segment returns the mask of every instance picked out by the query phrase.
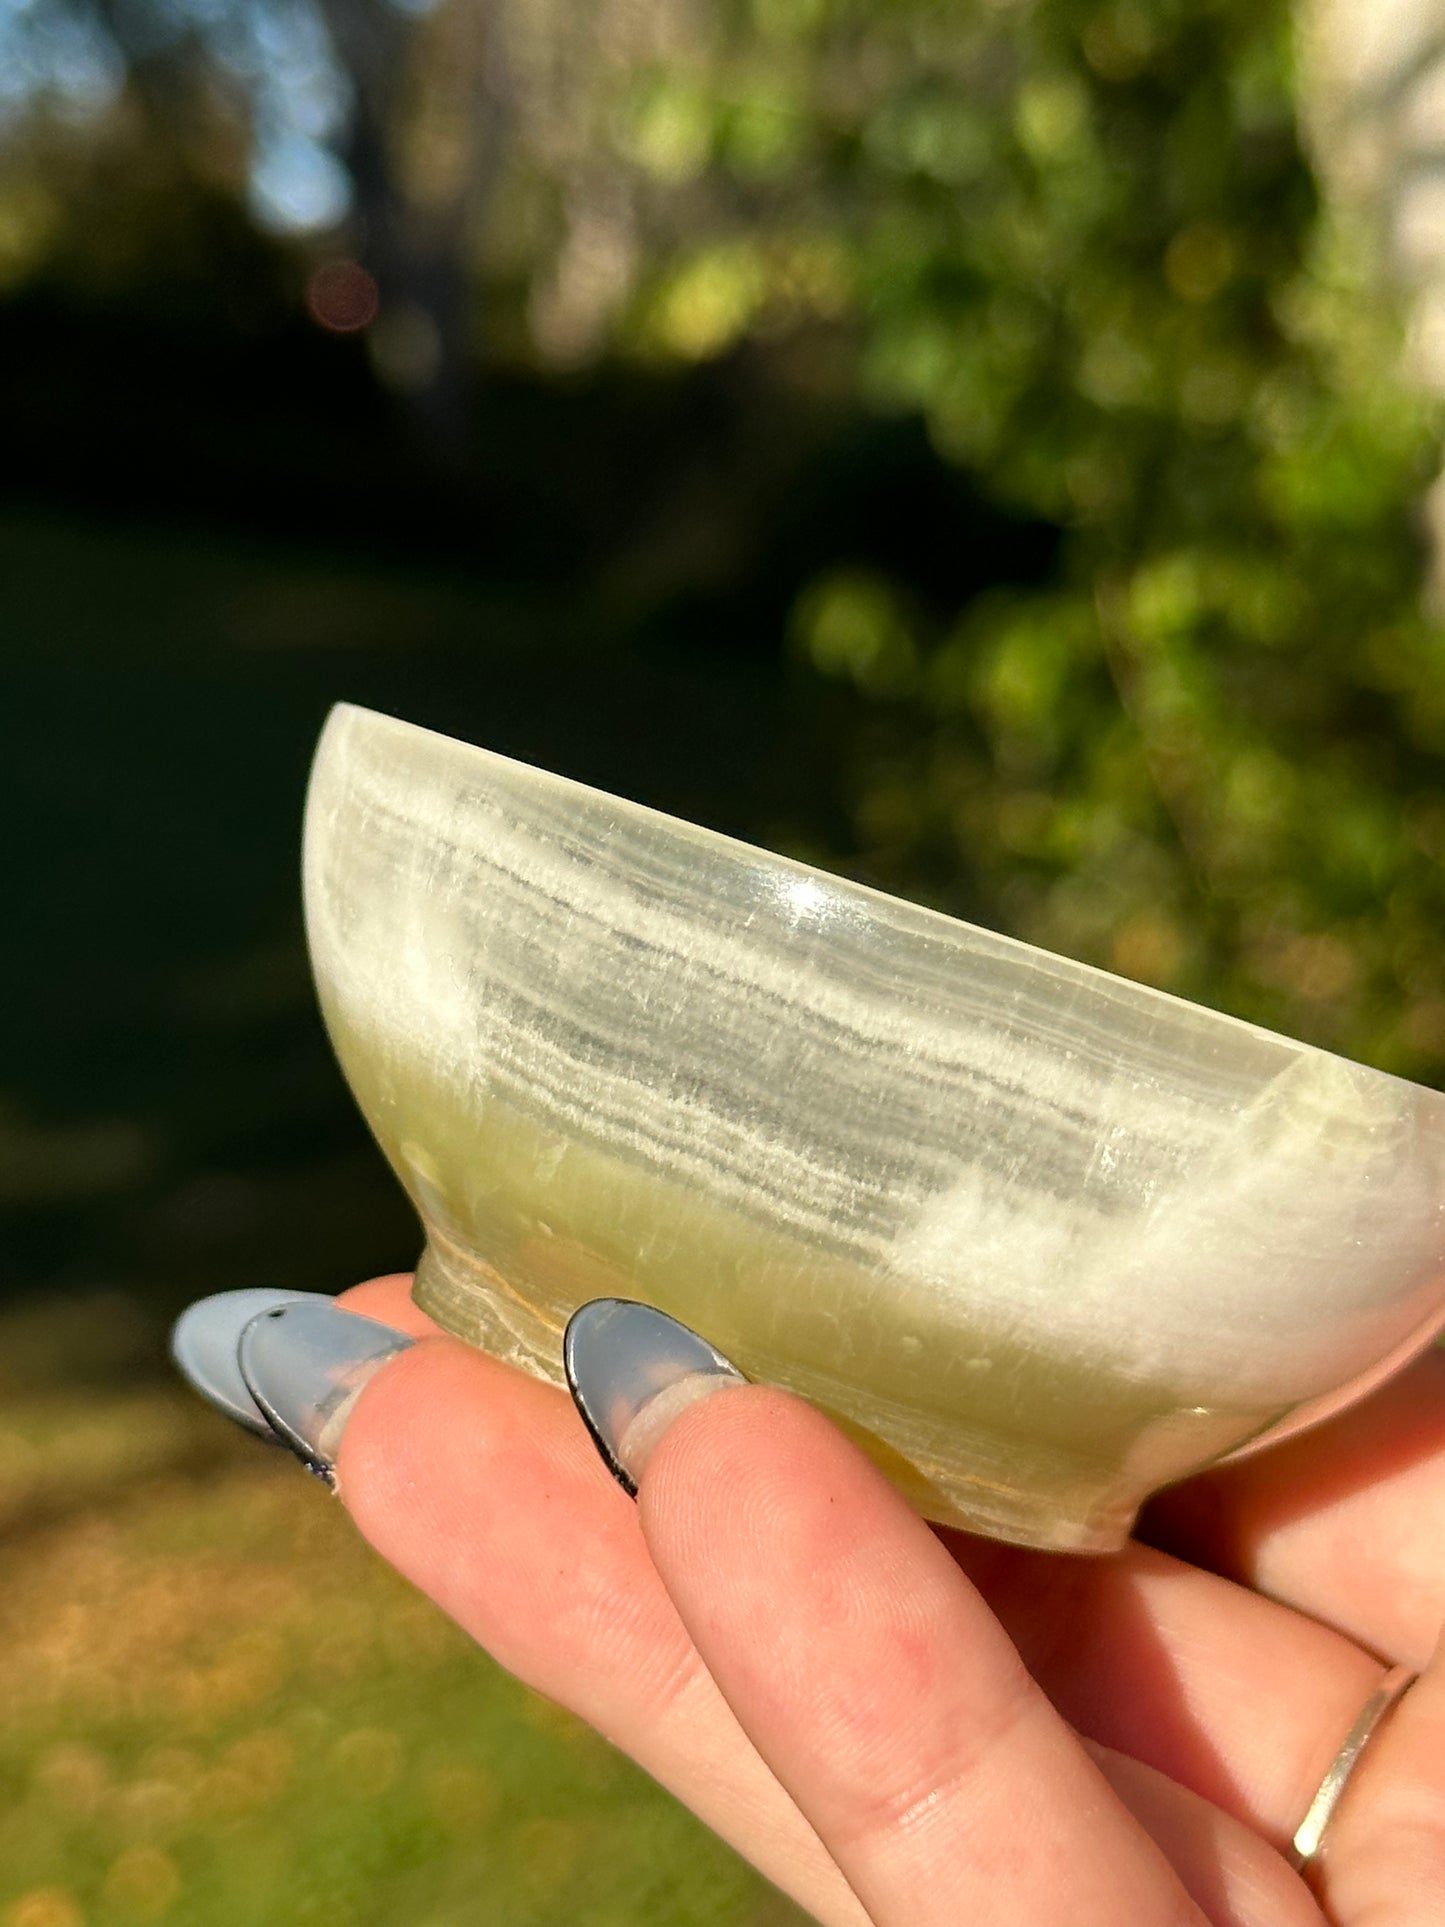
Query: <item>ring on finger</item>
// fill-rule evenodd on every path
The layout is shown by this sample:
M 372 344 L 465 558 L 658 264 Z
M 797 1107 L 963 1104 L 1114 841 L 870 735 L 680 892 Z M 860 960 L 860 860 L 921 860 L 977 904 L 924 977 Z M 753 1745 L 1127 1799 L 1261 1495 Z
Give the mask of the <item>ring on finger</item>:
M 1419 1676 L 1409 1666 L 1396 1666 L 1386 1674 L 1373 1694 L 1367 1700 L 1342 1743 L 1293 1838 L 1289 1859 L 1296 1870 L 1307 1874 L 1319 1857 L 1330 1823 L 1352 1775 L 1371 1739 Z

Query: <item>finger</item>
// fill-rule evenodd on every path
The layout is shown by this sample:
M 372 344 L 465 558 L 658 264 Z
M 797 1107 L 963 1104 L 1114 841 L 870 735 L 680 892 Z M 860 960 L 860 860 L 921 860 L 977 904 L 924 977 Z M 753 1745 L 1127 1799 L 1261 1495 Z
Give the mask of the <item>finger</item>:
M 1326 1834 L 1320 1860 L 1320 1890 L 1330 1919 L 1346 1927 L 1445 1927 L 1445 1644 L 1443 1640 L 1432 1661 L 1368 1746 L 1348 1784 Z
M 1120 1800 L 1164 1850 L 1181 1881 L 1211 1921 L 1260 1922 L 1272 1927 L 1321 1927 L 1321 1913 L 1300 1879 L 1284 1877 L 1280 1857 L 1267 1843 L 1205 1801 L 1137 1760 L 1089 1741 L 1088 1749 Z
M 347 1309 L 389 1325 L 417 1338 L 441 1335 L 441 1329 L 414 1301 L 411 1294 L 412 1274 L 398 1273 L 380 1276 L 342 1292 L 335 1301 Z
M 1445 1353 L 1434 1349 L 1372 1397 L 1325 1425 L 1164 1494 L 1147 1511 L 1140 1532 L 1153 1544 L 1252 1586 L 1329 1624 L 1391 1661 L 1425 1665 L 1445 1615 Z
M 1342 1637 L 1226 1581 L 1137 1545 L 1113 1560 L 1061 1558 L 949 1534 L 947 1541 L 1064 1717 L 1078 1730 L 1157 1769 L 1284 1849 L 1325 1772 L 1336 1741 L 1374 1687 L 1379 1667 Z M 476 1591 L 488 1588 L 489 1554 L 479 1525 L 493 1499 L 452 1501 L 478 1483 L 513 1484 L 533 1473 L 487 1470 L 503 1436 L 494 1426 L 467 1434 L 474 1405 L 503 1398 L 492 1375 L 484 1390 L 458 1412 L 446 1446 L 447 1478 L 416 1460 L 429 1423 L 425 1380 L 408 1379 L 415 1414 L 397 1422 L 392 1462 L 377 1473 L 390 1481 L 380 1509 L 402 1504 L 409 1489 L 426 1481 L 445 1522 L 428 1542 L 392 1538 L 383 1549 L 435 1598 L 442 1538 L 450 1534 L 456 1558 L 470 1547 Z M 548 1449 L 559 1454 L 576 1447 L 577 1420 L 564 1399 L 528 1405 L 532 1424 L 557 1427 Z M 346 1302 L 395 1322 L 402 1280 L 371 1284 Z M 559 1531 L 578 1547 L 592 1515 L 581 1505 L 560 1515 Z M 626 1581 L 632 1588 L 655 1582 L 633 1566 Z M 644 1654 L 618 1658 L 618 1666 L 646 1666 Z M 517 1671 L 537 1661 L 525 1655 L 503 1661 Z M 513 1409 L 520 1395 L 509 1391 L 499 1412 Z M 596 1496 L 589 1463 L 585 1491 Z
M 524 1676 L 603 1724 L 608 1724 L 605 1714 L 599 1714 L 597 1697 L 579 1698 L 575 1681 L 560 1677 L 566 1663 L 566 1647 L 547 1612 L 527 1612 L 519 1628 L 479 1625 L 478 1607 L 490 1599 L 498 1618 L 505 1613 L 504 1601 L 490 1590 L 483 1596 L 462 1579 L 463 1602 L 454 1614 L 483 1636 Z M 405 1280 L 383 1280 L 347 1293 L 344 1302 L 368 1315 L 399 1326 L 406 1317 Z M 639 1629 L 641 1652 L 624 1650 L 618 1656 L 617 1668 L 625 1682 L 625 1699 L 628 1709 L 643 1712 L 647 1697 L 639 1689 L 649 1652 L 656 1652 L 659 1643 L 652 1632 L 642 1625 Z M 469 1537 L 486 1524 L 482 1508 L 469 1502 L 461 1480 L 437 1480 L 440 1491 L 449 1493 L 463 1516 L 455 1531 L 447 1534 L 455 1551 L 466 1546 Z M 436 1457 L 411 1415 L 444 1413 L 447 1401 L 436 1389 L 428 1387 L 427 1394 L 412 1405 L 404 1405 L 399 1419 L 408 1440 L 419 1452 Z M 707 1748 L 696 1713 L 686 1714 L 686 1763 L 718 1785 L 721 1776 L 710 1768 Z M 462 1472 L 469 1475 L 474 1469 L 485 1493 L 494 1493 L 504 1482 L 498 1479 L 496 1461 L 480 1448 L 463 1461 Z M 434 1572 L 427 1578 L 431 1560 L 428 1550 L 409 1562 L 405 1551 L 395 1549 L 393 1556 L 435 1594 L 441 1591 Z M 600 1653 L 590 1647 L 581 1657 L 580 1676 L 594 1689 L 606 1686 L 607 1672 Z M 357 1484 L 355 1431 L 351 1432 L 347 1455 L 344 1485 L 355 1503 Z M 414 1489 L 418 1481 L 403 1461 L 394 1458 L 389 1465 L 399 1492 Z M 1239 1828 L 1237 1841 L 1231 1844 L 1227 1860 L 1250 1856 L 1264 1850 Z M 745 1822 L 734 1834 L 735 1842 L 762 1859 L 757 1832 Z M 692 1804 L 707 1809 L 707 1802 L 696 1797 L 696 1790 L 663 1769 L 661 1777 L 672 1780 L 684 1797 L 692 1795 Z M 787 1883 L 804 1901 L 821 1907 L 816 1890 L 810 1890 L 795 1878 Z M 480 1545 L 480 1556 L 494 1572 L 496 1562 L 491 1556 L 495 1536 L 487 1530 Z M 376 1389 L 369 1391 L 367 1409 L 355 1423 L 376 1425 Z M 639 1574 L 619 1575 L 607 1583 L 636 1594 Z M 450 1413 L 449 1431 L 465 1431 L 464 1413 Z M 555 1550 L 549 1539 L 537 1548 L 550 1565 Z M 518 1631 L 535 1639 L 535 1650 L 522 1650 Z M 575 1421 L 569 1409 L 565 1410 L 566 1427 L 575 1432 Z M 496 1369 L 477 1359 L 478 1368 L 495 1377 Z M 603 1487 L 602 1497 L 610 1503 L 616 1498 L 610 1487 Z M 640 1579 L 657 1584 L 649 1566 Z M 395 1396 L 398 1388 L 394 1379 L 387 1386 L 387 1396 Z M 808 1835 L 808 1852 L 816 1851 L 814 1836 Z M 415 1321 L 412 1329 L 424 1330 L 426 1321 Z M 488 1401 L 495 1415 L 499 1401 L 494 1397 Z M 588 1454 L 584 1469 L 590 1474 L 593 1464 Z M 612 1721 L 613 1737 L 625 1739 Z M 797 1857 L 785 1840 L 779 1847 Z M 634 1744 L 632 1750 L 646 1755 L 644 1747 Z M 665 1737 L 656 1730 L 651 1737 L 656 1741 Z M 1251 1917 L 1241 1912 L 1236 1918 L 1245 1922 Z M 729 1714 L 728 1730 L 736 1730 Z M 1273 1923 L 1279 1915 L 1265 1915 Z M 541 1388 L 525 1388 L 530 1394 Z M 651 1763 L 657 1765 L 656 1749 Z
M 1030 1927 L 1067 1917 L 1074 1927 L 1114 1927 L 1124 1917 L 1144 1927 L 1179 1927 L 1202 1919 L 1158 1847 L 1135 1821 L 1027 1672 L 1001 1627 L 941 1544 L 861 1454 L 809 1406 L 770 1388 L 736 1384 L 681 1412 L 661 1439 L 640 1478 L 639 1512 L 651 1555 L 703 1660 L 753 1742 L 841 1866 L 876 1927 L 922 1927 L 992 1916 Z
M 710 1745 L 706 1718 L 680 1701 L 684 1731 L 682 1768 L 669 1773 L 665 1725 L 651 1721 L 644 1742 L 630 1749 L 659 1770 L 659 1777 L 724 1830 L 744 1850 L 824 1920 L 857 1921 L 856 1903 L 840 1888 L 834 1869 L 824 1862 L 820 1880 L 810 1880 L 808 1868 L 819 1852 L 814 1834 L 795 1823 L 795 1810 L 786 1802 L 783 1824 L 773 1825 L 770 1808 L 776 1792 L 750 1810 L 744 1789 L 730 1830 L 722 1812 L 730 1787 L 738 1794 L 737 1756 L 725 1737 Z M 1171 1792 L 1156 1774 L 1157 1789 L 1144 1815 L 1159 1827 L 1167 1852 L 1178 1857 L 1216 1902 L 1205 1911 L 1231 1927 L 1294 1927 L 1296 1898 L 1291 1892 L 1282 1903 L 1270 1896 L 1262 1911 L 1252 1911 L 1259 1891 L 1258 1859 L 1274 1860 L 1255 1839 L 1179 1790 L 1171 1798 L 1196 1810 L 1186 1824 L 1163 1813 L 1160 1800 Z M 522 1676 L 602 1725 L 609 1724 L 599 1707 L 610 1694 L 605 1656 L 589 1644 L 573 1677 L 567 1678 L 566 1639 L 546 1610 L 524 1614 L 519 1624 L 493 1631 L 492 1643 Z M 463 1479 L 444 1479 L 444 1454 L 428 1436 L 424 1421 L 429 1414 L 442 1424 L 444 1447 L 464 1442 L 466 1412 L 451 1409 L 428 1369 L 420 1398 L 411 1406 L 403 1399 L 395 1417 L 424 1463 L 415 1467 L 399 1454 L 389 1462 L 403 1518 L 411 1516 L 408 1500 L 431 1470 L 438 1493 L 450 1492 L 460 1515 L 455 1530 L 444 1534 L 453 1556 L 468 1546 L 468 1535 L 488 1526 L 483 1505 L 472 1503 Z M 626 1714 L 647 1719 L 648 1697 L 640 1685 L 660 1643 L 643 1621 L 638 1621 L 639 1648 L 618 1650 L 615 1669 L 621 1678 L 624 1718 L 610 1724 L 612 1738 L 627 1744 Z M 397 1326 L 407 1322 L 418 1335 L 429 1329 L 427 1320 L 408 1311 L 405 1279 L 378 1280 L 345 1295 L 346 1305 Z M 459 1455 L 462 1475 L 475 1472 L 484 1500 L 503 1488 L 500 1463 L 487 1457 L 484 1440 L 472 1439 L 477 1450 Z M 498 1616 L 505 1617 L 504 1600 L 462 1581 L 464 1604 L 454 1615 L 485 1637 L 489 1629 L 477 1622 L 489 1599 Z M 482 1359 L 462 1356 L 460 1363 L 474 1366 L 496 1386 L 524 1389 L 529 1401 L 547 1394 Z M 619 1572 L 602 1582 L 615 1588 L 657 1581 L 648 1562 L 645 1572 Z M 442 1589 L 424 1554 L 412 1575 L 435 1594 Z M 346 1486 L 356 1499 L 355 1431 L 348 1432 Z M 377 1424 L 379 1386 L 367 1391 L 361 1425 Z M 575 1420 L 569 1408 L 552 1399 L 552 1412 L 575 1437 Z M 492 1573 L 491 1540 L 485 1536 L 472 1552 Z M 550 1569 L 556 1547 L 532 1534 L 530 1540 Z M 1148 1772 L 1137 1767 L 1123 1784 L 1126 1802 Z M 494 1420 L 504 1400 L 492 1396 L 486 1401 Z M 603 1484 L 600 1497 L 613 1504 L 616 1494 Z M 391 1377 L 385 1396 L 397 1396 L 397 1381 Z M 583 1470 L 590 1475 L 594 1467 L 590 1455 L 584 1455 Z M 735 1723 L 726 1715 L 726 1734 L 736 1736 Z M 578 1693 L 578 1677 L 589 1691 Z M 492 1428 L 505 1437 L 505 1425 Z
M 646 1553 L 633 1508 L 604 1473 L 565 1395 L 449 1340 L 439 1339 L 403 1353 L 365 1387 L 349 1418 L 337 1460 L 339 1491 L 370 1542 L 518 1678 L 578 1714 L 626 1752 L 827 1927 L 865 1927 L 859 1905 L 813 1832 L 743 1735 L 691 1645 Z M 399 1282 L 389 1279 L 346 1294 L 347 1306 L 399 1324 L 406 1315 Z
M 1113 1559 L 1063 1558 L 947 1534 L 944 1539 L 1010 1633 L 1026 1664 L 1067 1720 L 1079 1731 L 1154 1768 L 1264 1836 L 1277 1850 L 1286 1848 L 1328 1766 L 1339 1733 L 1346 1731 L 1377 1682 L 1380 1667 L 1370 1655 L 1332 1630 L 1220 1577 L 1138 1544 Z
M 1144 1514 L 1139 1535 L 1146 1543 L 1298 1609 L 1391 1661 L 1425 1666 L 1445 1618 L 1445 1564 L 1437 1550 L 1445 1541 L 1445 1351 L 1434 1349 L 1362 1404 L 1306 1434 L 1161 1494 Z M 339 1300 L 418 1336 L 439 1329 L 411 1300 L 407 1274 L 372 1280 Z

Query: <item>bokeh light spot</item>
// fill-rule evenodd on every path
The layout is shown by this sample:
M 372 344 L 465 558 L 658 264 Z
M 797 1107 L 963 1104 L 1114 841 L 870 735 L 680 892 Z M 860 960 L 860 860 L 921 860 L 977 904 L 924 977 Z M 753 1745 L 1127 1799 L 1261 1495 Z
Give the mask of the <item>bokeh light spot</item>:
M 340 161 L 323 143 L 293 132 L 275 141 L 261 144 L 254 158 L 248 186 L 248 197 L 253 215 L 264 230 L 281 235 L 309 233 L 335 227 L 345 216 L 354 198 L 350 176 Z
M 94 1813 L 111 1784 L 110 1768 L 103 1755 L 92 1746 L 78 1742 L 62 1742 L 49 1749 L 41 1758 L 36 1769 L 36 1783 L 43 1795 L 61 1809 L 85 1815 Z
M 402 1762 L 402 1748 L 398 1737 L 393 1731 L 377 1728 L 361 1728 L 343 1735 L 332 1749 L 332 1778 L 340 1793 L 355 1798 L 370 1798 L 385 1792 L 395 1781 Z
M 458 1762 L 444 1762 L 433 1769 L 425 1781 L 425 1796 L 429 1810 L 450 1830 L 462 1834 L 467 1833 L 489 1817 L 496 1807 L 498 1797 L 495 1783 L 476 1767 Z
M 84 1916 L 78 1904 L 66 1890 L 59 1888 L 36 1889 L 20 1897 L 8 1910 L 4 1917 L 4 1927 L 84 1927 Z
M 404 393 L 420 393 L 436 379 L 442 365 L 443 347 L 440 331 L 432 316 L 415 301 L 389 305 L 368 334 L 368 347 L 372 362 L 381 378 L 390 386 Z
M 1198 305 L 1212 300 L 1230 280 L 1236 268 L 1236 250 L 1232 237 L 1213 222 L 1197 221 L 1186 226 L 1173 237 L 1165 253 L 1164 266 L 1165 277 L 1172 292 L 1183 301 Z
M 154 1846 L 139 1845 L 123 1851 L 110 1868 L 104 1883 L 104 1896 L 107 1902 L 147 1919 L 153 1919 L 167 1911 L 181 1895 L 182 1882 L 175 1864 L 169 1855 Z
M 281 1729 L 264 1729 L 245 1734 L 229 1748 L 224 1763 L 225 1769 L 238 1775 L 250 1788 L 258 1801 L 271 1797 L 286 1786 L 293 1774 L 295 1749 L 291 1738 Z
M 322 264 L 312 272 L 306 287 L 306 306 L 313 319 L 322 327 L 333 333 L 354 333 L 366 328 L 376 317 L 379 307 L 379 290 L 375 278 L 355 260 L 337 259 Z

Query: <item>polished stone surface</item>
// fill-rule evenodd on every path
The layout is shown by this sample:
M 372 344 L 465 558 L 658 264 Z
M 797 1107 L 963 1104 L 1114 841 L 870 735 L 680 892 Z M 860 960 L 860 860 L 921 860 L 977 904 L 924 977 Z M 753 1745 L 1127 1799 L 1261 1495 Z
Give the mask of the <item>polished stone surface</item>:
M 1308 1047 L 406 724 L 345 706 L 327 722 L 308 798 L 305 864 L 308 935 L 325 1018 L 353 1090 L 427 1226 L 416 1296 L 441 1323 L 508 1360 L 556 1380 L 566 1319 L 585 1299 L 639 1298 L 681 1317 L 753 1377 L 790 1385 L 836 1414 L 928 1516 L 1032 1544 L 1099 1549 L 1118 1544 L 1146 1493 L 1259 1436 L 1295 1426 L 1355 1395 L 1445 1322 L 1445 1098 Z

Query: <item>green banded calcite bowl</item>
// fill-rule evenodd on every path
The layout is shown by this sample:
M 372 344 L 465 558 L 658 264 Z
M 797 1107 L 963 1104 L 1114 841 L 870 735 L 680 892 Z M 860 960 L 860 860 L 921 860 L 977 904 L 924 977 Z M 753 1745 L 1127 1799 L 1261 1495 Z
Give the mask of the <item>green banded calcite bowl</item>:
M 928 1518 L 1030 1545 L 1090 1551 L 1118 1547 L 1146 1495 L 1227 1455 L 1311 1423 L 1366 1392 L 1445 1325 L 1445 1098 L 1384 1074 L 397 720 L 341 706 L 321 737 L 306 810 L 305 888 L 308 937 L 324 1017 L 355 1096 L 425 1225 L 415 1297 L 445 1328 L 530 1371 L 560 1381 L 562 1328 L 577 1305 L 600 1294 L 643 1299 L 684 1319 L 752 1376 L 794 1389 L 834 1415 Z

